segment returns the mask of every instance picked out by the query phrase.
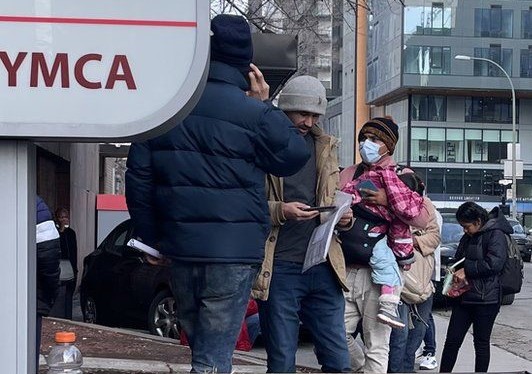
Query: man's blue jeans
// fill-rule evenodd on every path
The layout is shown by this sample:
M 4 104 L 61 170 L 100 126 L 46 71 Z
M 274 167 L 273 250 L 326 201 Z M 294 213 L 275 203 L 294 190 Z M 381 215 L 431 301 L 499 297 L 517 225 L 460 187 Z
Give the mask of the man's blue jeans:
M 245 314 L 250 296 L 252 284 L 258 272 L 259 265 L 243 264 L 175 262 L 172 265 L 172 274 L 171 285 L 176 301 L 176 314 L 180 326 L 186 333 L 192 353 L 192 372 L 207 372 L 230 373 L 232 369 L 232 356 Z
M 280 261 L 275 261 L 271 281 L 268 301 L 259 301 L 259 309 L 261 330 L 267 352 L 268 372 L 281 373 L 296 372 L 295 357 L 298 346 L 298 337 L 300 320 L 311 333 L 315 347 L 315 351 L 323 372 L 350 372 L 350 362 L 345 333 L 344 318 L 345 300 L 340 286 L 329 263 L 323 263 L 315 266 L 302 274 L 302 264 Z
M 416 352 L 422 342 L 425 335 L 426 328 L 432 308 L 433 299 L 432 295 L 429 299 L 422 303 L 410 306 L 404 302 L 399 305 L 399 312 L 401 319 L 406 326 L 401 329 L 393 329 L 390 338 L 390 346 L 388 372 L 393 373 L 409 373 L 414 372 L 415 360 Z M 417 307 L 417 314 L 410 311 Z M 411 320 L 413 328 L 408 328 Z
M 430 354 L 435 357 L 436 351 L 436 339 L 435 335 L 436 331 L 435 329 L 435 325 L 432 313 L 430 313 L 428 324 L 424 338 L 424 341 L 423 356 Z

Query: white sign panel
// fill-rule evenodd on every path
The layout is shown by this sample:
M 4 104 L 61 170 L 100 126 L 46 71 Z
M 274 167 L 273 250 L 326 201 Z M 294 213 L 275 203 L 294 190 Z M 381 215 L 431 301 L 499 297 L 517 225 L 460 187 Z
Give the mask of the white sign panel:
M 504 178 L 507 179 L 512 179 L 512 160 L 503 160 L 504 164 Z M 516 178 L 519 179 L 523 179 L 523 161 L 521 160 L 516 160 Z
M 0 2 L 0 131 L 0 137 L 93 139 L 120 138 L 129 139 L 134 135 L 144 133 L 158 126 L 178 112 L 184 117 L 196 103 L 203 88 L 208 64 L 209 40 L 209 2 L 202 0 L 117 0 L 95 1 L 69 0 L 18 0 Z

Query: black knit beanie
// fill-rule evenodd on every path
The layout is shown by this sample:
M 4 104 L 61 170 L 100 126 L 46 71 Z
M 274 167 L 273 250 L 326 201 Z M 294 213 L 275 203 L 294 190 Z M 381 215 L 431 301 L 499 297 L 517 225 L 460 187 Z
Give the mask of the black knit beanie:
M 222 62 L 237 68 L 245 74 L 250 70 L 249 66 L 252 60 L 253 54 L 253 50 L 251 34 L 249 25 L 244 17 L 235 15 L 221 14 L 213 18 L 211 22 L 211 29 L 212 35 L 210 39 L 211 45 L 211 59 Z
M 364 139 L 363 133 L 370 133 L 377 137 L 385 144 L 388 149 L 390 155 L 394 154 L 395 147 L 398 141 L 399 136 L 398 131 L 398 126 L 391 117 L 377 117 L 370 120 L 364 124 L 360 130 L 358 137 L 358 141 L 362 142 Z

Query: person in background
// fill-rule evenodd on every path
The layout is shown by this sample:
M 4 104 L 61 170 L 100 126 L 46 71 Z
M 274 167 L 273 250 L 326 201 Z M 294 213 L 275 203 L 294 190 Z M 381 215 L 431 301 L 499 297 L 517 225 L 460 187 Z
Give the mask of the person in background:
M 38 364 L 41 340 L 42 318 L 49 315 L 59 290 L 59 282 L 60 270 L 59 266 L 61 250 L 60 245 L 59 234 L 54 224 L 50 211 L 48 207 L 41 197 L 36 196 L 36 245 L 37 267 L 37 298 L 36 339 L 36 346 L 37 368 Z
M 442 220 L 440 215 L 428 197 L 424 196 L 425 187 L 421 179 L 411 169 L 403 169 L 399 175 L 399 179 L 405 183 L 409 188 L 423 197 L 423 204 L 432 212 L 426 229 L 422 230 L 412 227 L 415 255 L 415 261 L 409 271 L 404 273 L 405 282 L 401 296 L 401 303 L 399 307 L 400 318 L 407 327 L 393 330 L 390 337 L 390 346 L 388 372 L 393 373 L 405 373 L 414 372 L 416 352 L 422 341 L 431 314 L 434 286 L 431 281 L 435 267 L 435 253 L 439 256 L 439 246 L 441 242 L 441 228 Z
M 60 237 L 61 255 L 61 261 L 67 261 L 71 266 L 73 278 L 69 279 L 61 279 L 61 291 L 57 299 L 51 312 L 51 316 L 72 320 L 73 298 L 76 287 L 78 270 L 77 263 L 78 252 L 77 247 L 77 240 L 75 231 L 70 226 L 69 210 L 65 208 L 58 208 L 55 213 L 55 218 L 56 226 L 59 232 Z
M 327 102 L 325 88 L 317 78 L 309 76 L 299 76 L 289 81 L 280 93 L 278 106 L 284 111 L 304 137 L 306 144 L 301 144 L 302 148 L 311 153 L 311 158 L 299 172 L 290 177 L 280 178 L 271 175 L 267 176 L 267 191 L 272 227 L 266 246 L 265 258 L 252 295 L 258 299 L 262 336 L 266 347 L 268 372 L 287 373 L 296 371 L 295 360 L 298 343 L 300 321 L 312 335 L 317 358 L 323 372 L 350 372 L 350 364 L 343 319 L 345 304 L 341 288 L 345 287 L 345 263 L 336 235 L 332 238 L 326 261 L 302 272 L 309 242 L 314 229 L 320 224 L 320 213 L 308 207 L 334 205 L 335 193 L 337 189 L 339 172 L 337 156 L 338 139 L 324 133 L 318 125 L 319 117 L 325 113 Z M 349 228 L 352 222 L 351 210 L 339 221 L 338 228 Z
M 513 233 L 513 229 L 498 207 L 494 208 L 489 214 L 484 208 L 473 202 L 466 202 L 459 207 L 456 213 L 456 219 L 463 228 L 465 233 L 459 243 L 455 257 L 457 261 L 465 257 L 464 266 L 454 273 L 454 282 L 468 282 L 471 288 L 460 296 L 453 305 L 441 360 L 440 373 L 452 372 L 461 346 L 467 332 L 472 324 L 473 330 L 475 357 L 475 372 L 487 372 L 490 360 L 490 340 L 492 329 L 502 301 L 502 291 L 500 281 L 500 275 L 508 256 L 508 245 L 507 236 Z
M 264 248 L 270 224 L 265 185 L 265 175 L 290 176 L 303 167 L 309 157 L 304 141 L 286 115 L 269 101 L 269 87 L 259 69 L 251 63 L 253 51 L 250 27 L 242 16 L 220 14 L 211 20 L 210 65 L 206 86 L 196 106 L 183 121 L 161 136 L 131 145 L 127 162 L 126 181 L 126 200 L 138 240 L 157 249 L 171 262 L 171 287 L 177 302 L 176 314 L 178 322 L 188 337 L 192 353 L 192 372 L 232 372 L 232 356 L 245 314 L 253 284 L 264 256 Z

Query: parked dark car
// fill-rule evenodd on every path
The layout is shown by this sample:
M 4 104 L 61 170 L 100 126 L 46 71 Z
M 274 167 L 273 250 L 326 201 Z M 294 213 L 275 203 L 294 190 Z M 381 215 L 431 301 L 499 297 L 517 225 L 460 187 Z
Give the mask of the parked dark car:
M 532 241 L 525 231 L 522 225 L 516 220 L 512 219 L 507 219 L 513 228 L 514 232 L 512 235 L 518 245 L 523 261 L 531 262 L 532 246 Z
M 126 245 L 132 234 L 131 220 L 127 220 L 118 225 L 103 241 L 94 252 L 84 258 L 84 268 L 80 289 L 81 306 L 85 322 L 102 324 L 107 326 L 132 328 L 148 330 L 153 334 L 166 337 L 179 338 L 179 332 L 175 316 L 175 301 L 171 293 L 169 285 L 170 272 L 168 267 L 151 265 L 145 262 L 143 253 Z
M 441 276 L 441 281 L 435 282 L 435 289 L 434 304 L 437 306 L 444 306 L 448 305 L 449 299 L 442 295 L 443 280 L 446 273 L 445 269 L 456 261 L 455 257 L 459 242 L 464 233 L 463 229 L 456 220 L 456 209 L 445 209 L 438 209 L 443 218 L 442 232 L 441 236 L 442 240 L 440 248 L 441 250 L 440 256 L 441 260 L 440 272 Z M 502 305 L 508 305 L 512 304 L 515 298 L 515 294 L 503 296 Z M 509 219 L 510 224 L 514 227 L 514 234 L 511 236 L 517 239 L 516 235 L 521 235 L 515 233 L 516 228 L 514 224 L 519 225 L 524 234 L 522 227 L 517 221 Z
M 447 298 L 442 295 L 443 281 L 446 271 L 444 270 L 455 262 L 455 256 L 459 242 L 464 233 L 462 228 L 456 220 L 455 214 L 455 210 L 443 210 L 439 210 L 443 220 L 441 235 L 440 256 L 440 276 L 441 280 L 435 283 L 434 281 L 436 290 L 434 297 L 434 304 L 438 306 L 442 305 L 446 305 L 448 301 Z

